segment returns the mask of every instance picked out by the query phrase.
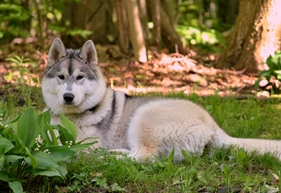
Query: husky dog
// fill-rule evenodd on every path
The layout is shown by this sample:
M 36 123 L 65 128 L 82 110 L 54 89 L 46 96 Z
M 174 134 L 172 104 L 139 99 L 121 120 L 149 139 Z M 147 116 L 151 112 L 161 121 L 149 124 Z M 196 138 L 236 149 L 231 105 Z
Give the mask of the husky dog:
M 87 41 L 80 50 L 65 49 L 64 45 L 60 39 L 55 39 L 51 46 L 48 57 L 48 67 L 43 77 L 42 84 L 43 97 L 47 107 L 52 112 L 52 123 L 59 124 L 59 116 L 61 112 L 74 122 L 77 128 L 78 136 L 78 140 L 82 140 L 89 137 L 95 137 L 98 142 L 94 147 L 102 147 L 109 150 L 125 152 L 130 156 L 141 162 L 156 157 L 167 157 L 173 150 L 174 154 L 174 162 L 183 159 L 182 150 L 186 151 L 187 154 L 198 155 L 202 155 L 204 147 L 217 148 L 233 146 L 244 149 L 249 152 L 256 152 L 260 154 L 271 153 L 281 161 L 281 141 L 274 140 L 252 139 L 233 138 L 228 135 L 220 128 L 207 111 L 196 104 L 187 100 L 178 99 L 139 97 L 128 96 L 124 93 L 115 91 L 107 87 L 101 71 L 98 65 L 98 60 L 96 50 L 94 44 L 91 40 Z

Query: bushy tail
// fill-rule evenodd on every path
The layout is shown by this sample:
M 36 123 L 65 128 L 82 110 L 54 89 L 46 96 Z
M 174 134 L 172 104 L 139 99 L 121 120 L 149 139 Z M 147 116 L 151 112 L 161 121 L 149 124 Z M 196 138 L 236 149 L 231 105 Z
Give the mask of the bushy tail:
M 214 145 L 217 147 L 226 147 L 226 148 L 231 146 L 241 148 L 250 153 L 255 152 L 261 155 L 268 153 L 271 154 L 276 157 L 281 161 L 281 140 L 272 140 L 262 139 L 242 138 L 235 138 L 228 135 L 223 131 L 220 129 L 218 129 L 213 137 Z

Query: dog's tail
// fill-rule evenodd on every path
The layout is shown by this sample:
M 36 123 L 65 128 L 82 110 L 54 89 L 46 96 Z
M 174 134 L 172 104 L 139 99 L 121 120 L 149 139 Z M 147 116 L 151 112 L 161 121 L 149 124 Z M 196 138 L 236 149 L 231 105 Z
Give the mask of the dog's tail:
M 242 138 L 235 138 L 228 135 L 222 130 L 220 129 L 219 128 L 213 136 L 212 135 L 213 145 L 218 148 L 224 147 L 222 148 L 227 148 L 231 146 L 241 148 L 250 153 L 254 152 L 258 154 L 263 155 L 268 153 L 276 157 L 281 161 L 281 140 L 272 140 L 262 139 Z

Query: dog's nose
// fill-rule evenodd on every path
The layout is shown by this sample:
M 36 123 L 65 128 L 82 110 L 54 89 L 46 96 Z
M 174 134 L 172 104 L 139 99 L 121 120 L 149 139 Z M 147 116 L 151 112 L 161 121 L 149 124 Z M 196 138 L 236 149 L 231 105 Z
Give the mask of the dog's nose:
M 71 103 L 73 100 L 75 96 L 71 93 L 65 93 L 63 96 L 65 102 L 67 103 Z

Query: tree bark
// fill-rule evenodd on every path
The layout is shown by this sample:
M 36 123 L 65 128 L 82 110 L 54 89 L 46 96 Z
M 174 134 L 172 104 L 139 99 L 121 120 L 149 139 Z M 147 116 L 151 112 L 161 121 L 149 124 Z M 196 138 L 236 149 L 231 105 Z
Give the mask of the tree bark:
M 126 0 L 126 7 L 128 16 L 129 32 L 129 36 L 133 47 L 135 59 L 141 62 L 146 62 L 147 60 L 146 49 L 143 32 L 142 27 L 139 16 L 139 11 L 138 7 L 137 0 Z
M 41 8 L 42 5 L 40 0 L 34 0 L 33 2 L 35 6 L 36 12 L 38 23 L 38 35 L 40 44 L 44 50 L 45 47 L 44 40 L 46 36 L 44 25 L 42 13 Z
M 179 52 L 184 54 L 185 52 L 183 48 L 182 42 L 181 42 L 180 38 L 175 30 L 175 29 L 171 20 L 168 16 L 164 10 L 162 6 L 161 6 L 160 10 L 161 24 L 161 31 L 162 37 L 167 43 L 168 41 L 167 46 L 169 46 L 169 50 L 176 52 L 179 51 Z
M 226 22 L 231 24 L 235 24 L 235 20 L 238 12 L 238 8 L 239 4 L 238 0 L 228 0 L 226 1 L 219 1 L 217 2 L 218 8 L 218 17 L 221 18 L 222 22 Z
M 258 69 L 257 67 L 260 63 L 265 61 L 268 56 L 272 54 L 277 50 L 280 49 L 281 20 L 281 10 L 280 12 L 281 0 L 240 0 L 238 17 L 232 33 L 231 33 L 228 46 L 224 54 L 220 57 L 216 66 L 214 67 L 221 68 L 233 68 L 236 70 L 244 70 L 248 73 L 256 73 Z
M 153 39 L 158 51 L 162 50 L 161 49 L 161 22 L 160 11 L 161 7 L 160 0 L 154 0 L 150 1 L 151 12 L 152 20 L 152 21 L 154 25 L 153 28 Z
M 64 11 L 63 16 L 65 23 L 61 24 L 67 27 L 66 32 L 69 30 L 84 30 L 93 31 L 92 35 L 89 35 L 86 37 L 80 34 L 75 35 L 63 34 L 64 43 L 68 46 L 72 47 L 81 46 L 85 41 L 85 39 L 92 39 L 96 43 L 106 44 L 110 42 L 109 36 L 112 40 L 116 36 L 115 32 L 115 28 L 114 24 L 112 20 L 112 15 L 113 9 L 112 2 L 108 0 L 94 0 L 96 1 L 88 0 L 82 0 L 78 2 L 76 1 L 65 1 L 65 13 Z
M 115 26 L 112 20 L 113 6 L 113 5 L 112 1 L 108 0 L 98 0 L 100 1 L 94 0 L 96 1 L 90 0 L 86 0 L 86 4 L 83 6 L 89 10 L 86 14 L 86 20 L 85 29 L 93 32 L 93 33 L 89 38 L 93 40 L 96 43 L 107 44 L 114 40 L 115 39 L 117 35 Z
M 149 38 L 149 31 L 147 23 L 148 25 L 148 16 L 147 9 L 146 0 L 138 0 L 139 12 L 140 19 L 143 31 L 144 38 L 145 42 L 148 42 Z
M 174 2 L 170 0 L 161 0 L 161 4 L 163 9 L 166 14 L 168 19 L 169 19 L 173 26 L 174 26 Z
M 120 50 L 123 54 L 128 54 L 129 50 L 129 45 L 128 30 L 128 23 L 126 15 L 127 15 L 124 3 L 124 0 L 115 0 L 116 11 L 117 19 L 118 27 L 117 25 L 118 31 L 118 42 Z

